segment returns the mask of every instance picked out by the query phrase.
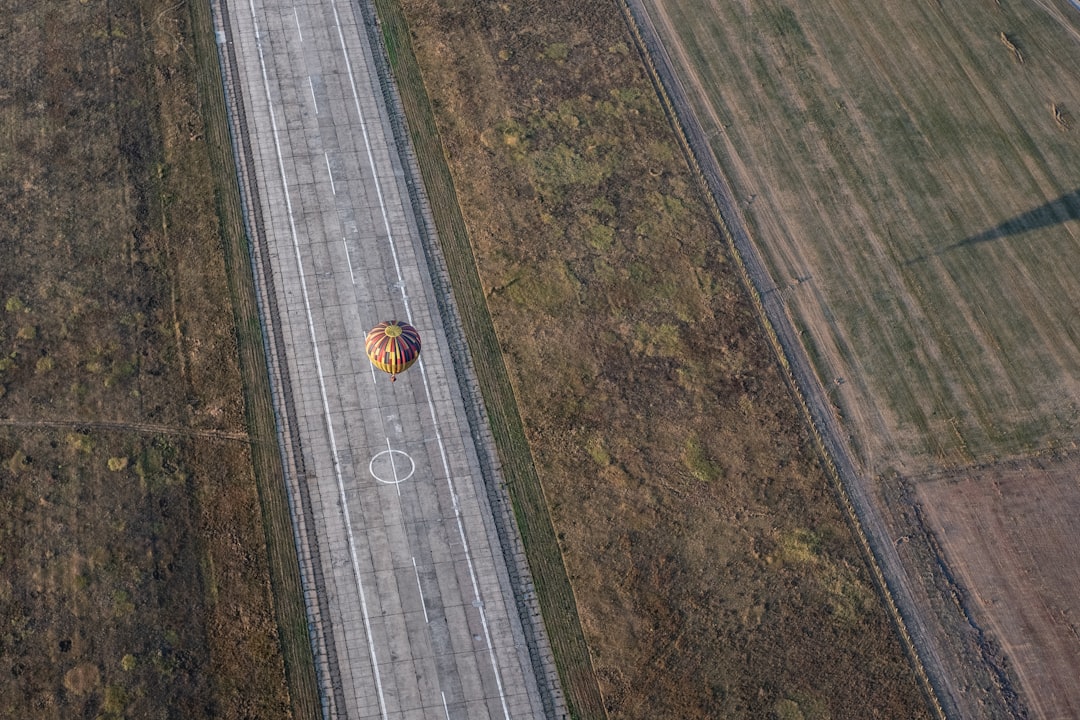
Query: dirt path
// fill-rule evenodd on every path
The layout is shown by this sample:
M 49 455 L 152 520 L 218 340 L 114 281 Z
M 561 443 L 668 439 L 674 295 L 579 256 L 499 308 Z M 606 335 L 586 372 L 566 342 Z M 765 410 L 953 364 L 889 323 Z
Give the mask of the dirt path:
M 247 433 L 216 430 L 191 428 L 143 423 L 98 421 L 62 420 L 24 420 L 12 418 L 0 418 L 0 426 L 9 427 L 67 429 L 77 431 L 103 431 L 132 432 L 145 435 L 157 435 L 195 437 L 250 443 L 254 441 Z

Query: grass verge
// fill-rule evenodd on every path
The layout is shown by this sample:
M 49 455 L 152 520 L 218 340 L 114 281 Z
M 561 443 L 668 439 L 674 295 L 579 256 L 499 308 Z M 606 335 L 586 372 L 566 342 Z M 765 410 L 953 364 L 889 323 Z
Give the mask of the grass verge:
M 532 577 L 570 709 L 579 718 L 603 718 L 603 706 L 576 611 L 576 606 L 541 484 L 537 476 L 495 330 L 488 312 L 464 223 L 434 117 L 411 44 L 409 31 L 399 4 L 391 0 L 376 0 L 388 54 L 401 97 L 451 281 L 491 426 L 518 527 L 528 558 Z

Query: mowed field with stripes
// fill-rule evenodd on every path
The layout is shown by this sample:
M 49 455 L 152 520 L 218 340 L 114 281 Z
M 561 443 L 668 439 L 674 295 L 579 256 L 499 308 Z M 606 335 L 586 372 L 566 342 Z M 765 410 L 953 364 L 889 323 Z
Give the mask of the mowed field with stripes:
M 1077 523 L 1076 449 L 1080 431 L 1080 203 L 1080 9 L 1065 0 L 968 4 L 907 3 L 874 9 L 842 0 L 801 7 L 775 2 L 748 5 L 718 0 L 660 0 L 644 3 L 662 34 L 721 167 L 737 192 L 741 217 L 770 268 L 773 284 L 758 291 L 780 294 L 864 476 L 882 508 L 927 615 L 938 619 L 940 645 L 969 691 L 952 700 L 966 717 L 1027 711 L 1038 717 L 1073 717 L 1080 709 L 1076 623 Z

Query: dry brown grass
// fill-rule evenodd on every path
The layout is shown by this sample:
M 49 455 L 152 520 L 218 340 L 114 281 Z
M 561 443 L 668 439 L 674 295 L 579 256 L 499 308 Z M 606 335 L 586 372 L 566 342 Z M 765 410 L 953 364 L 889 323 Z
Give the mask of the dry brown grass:
M 23 3 L 2 13 L 0 127 L 4 137 L 0 171 L 11 180 L 0 201 L 0 288 L 3 294 L 0 315 L 0 461 L 0 555 L 0 693 L 3 717 L 288 717 L 290 712 L 270 591 L 260 507 L 252 470 L 233 322 L 198 93 L 186 6 L 148 1 L 120 3 Z
M 927 709 L 833 494 L 803 431 L 800 417 L 645 73 L 616 5 L 601 1 L 515 5 L 405 0 L 404 6 L 491 314 L 564 557 L 606 708 L 611 717 L 925 717 Z
M 1056 103 L 1051 103 L 1051 112 L 1054 119 L 1059 128 L 1064 131 L 1071 129 L 1071 120 L 1069 114 Z
M 1004 46 L 1010 51 L 1017 62 L 1022 64 L 1024 61 L 1024 56 L 1021 50 L 1005 32 L 999 32 L 999 39 Z

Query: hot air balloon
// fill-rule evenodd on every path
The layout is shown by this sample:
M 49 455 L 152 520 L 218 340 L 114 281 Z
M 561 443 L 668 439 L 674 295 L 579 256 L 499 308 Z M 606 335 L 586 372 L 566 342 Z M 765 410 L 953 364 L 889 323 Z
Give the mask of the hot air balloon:
M 422 346 L 419 334 L 414 327 L 406 323 L 394 320 L 379 323 L 367 335 L 365 343 L 366 352 L 372 364 L 378 369 L 390 374 L 392 382 L 396 380 L 396 374 L 402 372 L 411 366 L 418 358 Z

